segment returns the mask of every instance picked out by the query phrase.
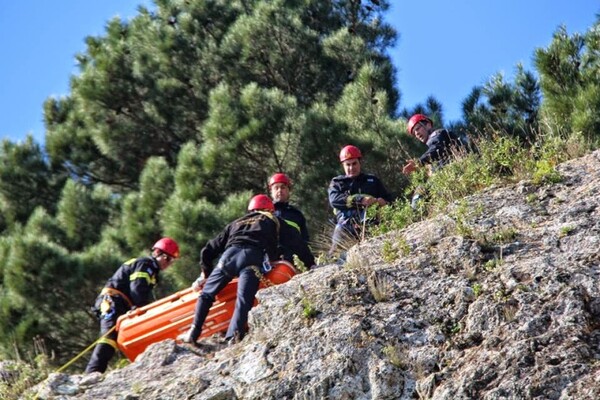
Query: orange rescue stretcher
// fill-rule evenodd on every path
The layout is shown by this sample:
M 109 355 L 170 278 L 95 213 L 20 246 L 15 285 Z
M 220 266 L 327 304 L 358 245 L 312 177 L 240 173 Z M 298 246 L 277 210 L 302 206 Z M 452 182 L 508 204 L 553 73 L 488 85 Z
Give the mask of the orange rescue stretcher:
M 199 293 L 187 288 L 140 308 L 133 310 L 122 316 L 117 320 L 116 329 L 118 331 L 117 342 L 119 349 L 130 361 L 134 361 L 149 345 L 167 339 L 174 339 L 182 333 L 187 332 L 193 321 L 195 307 Z M 227 330 L 232 317 L 236 301 L 238 279 L 234 278 L 217 296 L 214 303 L 210 310 L 202 329 L 201 337 L 208 337 L 216 333 L 223 332 Z M 263 275 L 266 280 L 261 280 L 259 290 L 271 284 L 276 285 L 289 281 L 296 274 L 296 270 L 291 263 L 281 260 L 271 262 L 272 270 Z M 255 299 L 254 306 L 259 303 Z

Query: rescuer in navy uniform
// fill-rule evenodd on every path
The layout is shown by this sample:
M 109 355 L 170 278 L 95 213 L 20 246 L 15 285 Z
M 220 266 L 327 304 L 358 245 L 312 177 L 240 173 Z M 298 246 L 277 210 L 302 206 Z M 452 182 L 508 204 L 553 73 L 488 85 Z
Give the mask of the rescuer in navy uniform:
M 289 203 L 290 195 L 292 184 L 290 179 L 285 173 L 275 173 L 269 180 L 268 186 L 275 210 L 274 214 L 284 220 L 286 224 L 297 230 L 305 243 L 309 245 L 309 234 L 305 218 L 302 212 L 297 208 Z M 294 253 L 286 244 L 286 238 L 283 234 L 280 240 L 280 256 L 285 260 L 292 263 L 294 262 L 293 257 Z M 305 267 L 309 268 L 314 265 L 314 258 L 308 265 L 304 260 Z
M 384 206 L 393 201 L 393 197 L 387 190 L 381 180 L 374 175 L 362 172 L 362 154 L 358 146 L 348 145 L 340 150 L 339 159 L 345 174 L 332 178 L 328 190 L 328 196 L 330 205 L 333 209 L 336 220 L 336 224 L 332 238 L 332 246 L 329 252 L 330 255 L 334 253 L 345 237 L 359 238 L 362 225 L 366 223 L 366 209 L 373 206 Z
M 456 156 L 463 154 L 473 149 L 468 139 L 464 134 L 460 136 L 451 131 L 444 129 L 434 129 L 433 121 L 427 116 L 423 114 L 415 114 L 409 120 L 407 126 L 408 133 L 416 138 L 427 146 L 427 150 L 416 160 L 408 160 L 402 169 L 403 174 L 409 175 L 421 167 L 427 167 L 427 174 L 430 175 L 454 160 Z M 411 200 L 411 207 L 416 210 L 419 204 L 427 197 L 428 191 L 426 185 L 416 187 Z
M 110 333 L 99 340 L 88 363 L 85 371 L 86 373 L 99 372 L 104 373 L 117 348 L 117 332 L 113 329 L 116 325 L 117 319 L 128 311 L 135 307 L 141 307 L 148 304 L 152 301 L 152 291 L 157 283 L 159 272 L 169 267 L 179 255 L 179 246 L 173 239 L 166 237 L 157 241 L 152 248 L 151 256 L 132 259 L 122 264 L 107 282 L 96 301 L 95 309 L 100 320 L 100 331 L 101 337 L 110 331 Z

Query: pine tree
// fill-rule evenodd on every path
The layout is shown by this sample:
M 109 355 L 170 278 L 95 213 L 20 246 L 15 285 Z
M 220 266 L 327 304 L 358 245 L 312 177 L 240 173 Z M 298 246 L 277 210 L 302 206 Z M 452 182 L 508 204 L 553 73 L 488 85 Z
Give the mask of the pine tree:
M 148 248 L 162 236 L 161 221 L 161 210 L 165 202 L 174 189 L 173 174 L 165 159 L 156 157 L 148 160 L 140 178 L 140 191 L 128 194 L 124 199 L 122 215 L 122 228 L 129 247 L 133 249 Z
M 73 353 L 73 349 L 81 348 L 81 344 L 89 339 L 85 332 L 91 321 L 86 315 L 86 309 L 80 301 L 82 274 L 82 269 L 75 259 L 71 257 L 65 249 L 50 242 L 45 238 L 24 231 L 21 235 L 12 237 L 2 243 L 5 255 L 1 288 L 3 295 L 0 300 L 0 324 L 1 330 L 0 353 L 12 357 L 33 357 L 32 344 L 35 337 L 41 338 L 58 359 L 54 362 L 65 362 Z
M 550 125 L 557 127 L 560 132 L 579 132 L 589 139 L 597 142 L 600 130 L 600 64 L 599 60 L 600 42 L 600 15 L 593 26 L 583 35 L 577 33 L 569 36 L 564 26 L 560 27 L 554 34 L 552 43 L 545 49 L 537 49 L 535 56 L 535 62 L 540 74 L 541 86 L 544 97 L 542 112 Z
M 57 190 L 63 182 L 59 175 L 54 175 L 45 160 L 43 152 L 39 145 L 34 142 L 32 137 L 28 136 L 22 144 L 16 144 L 4 139 L 0 144 L 0 212 L 5 230 L 17 223 L 25 223 L 32 212 L 39 206 L 44 207 L 52 211 L 58 198 Z
M 532 73 L 524 70 L 523 66 L 518 63 L 514 83 L 507 82 L 502 74 L 496 74 L 490 78 L 486 84 L 480 87 L 474 87 L 469 95 L 463 102 L 464 124 L 458 124 L 455 129 L 465 131 L 475 136 L 491 137 L 499 135 L 517 136 L 525 142 L 531 143 L 535 142 L 539 129 L 538 113 L 541 102 L 541 94 L 538 81 Z
M 111 207 L 111 192 L 101 185 L 97 185 L 92 189 L 87 188 L 83 185 L 72 180 L 68 180 L 63 189 L 60 202 L 58 203 L 57 218 L 63 231 L 66 235 L 66 247 L 71 250 L 78 251 L 98 241 L 101 233 L 100 227 L 107 223 Z

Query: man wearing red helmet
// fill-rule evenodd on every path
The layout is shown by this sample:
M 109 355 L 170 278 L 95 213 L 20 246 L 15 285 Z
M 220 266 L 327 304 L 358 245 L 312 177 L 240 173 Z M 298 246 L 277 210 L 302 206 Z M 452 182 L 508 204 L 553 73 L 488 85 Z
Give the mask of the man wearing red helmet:
M 427 165 L 431 165 L 432 171 L 443 166 L 449 162 L 452 155 L 453 149 L 459 149 L 462 145 L 460 138 L 453 133 L 444 129 L 440 129 L 434 130 L 432 120 L 424 114 L 415 114 L 409 120 L 407 126 L 408 133 L 427 145 L 428 149 L 417 161 L 413 160 L 408 161 L 402 170 L 405 175 L 408 175 L 416 170 L 418 166 Z
M 291 181 L 287 175 L 283 173 L 275 173 L 269 180 L 268 186 L 272 200 L 273 199 L 275 210 L 274 214 L 285 221 L 289 225 L 298 231 L 305 243 L 309 244 L 309 235 L 304 215 L 300 210 L 289 203 L 291 186 Z M 283 235 L 280 238 L 280 246 L 281 256 L 286 260 L 293 263 L 293 253 L 290 248 L 285 244 L 287 237 Z M 309 265 L 304 260 L 303 262 L 308 269 L 314 264 L 314 257 Z
M 416 160 L 409 160 L 403 167 L 402 171 L 404 175 L 409 175 L 419 167 L 425 165 L 430 167 L 429 173 L 433 172 L 447 164 L 452 158 L 452 156 L 462 151 L 464 145 L 460 138 L 453 133 L 444 129 L 440 129 L 434 130 L 432 120 L 424 114 L 415 114 L 409 120 L 407 126 L 408 133 L 427 145 L 427 151 Z M 412 209 L 416 208 L 423 195 L 427 193 L 426 189 L 420 186 L 415 191 L 411 200 Z
M 285 235 L 291 238 L 289 242 L 295 252 L 305 259 L 310 252 L 298 233 L 273 214 L 275 210 L 273 203 L 267 195 L 260 194 L 253 197 L 248 206 L 248 214 L 228 224 L 220 234 L 209 241 L 200 253 L 202 274 L 191 287 L 196 291 L 202 291 L 196 304 L 193 323 L 189 331 L 177 338 L 187 343 L 195 343 L 201 333 L 203 325 L 217 295 L 234 277 L 238 277 L 237 297 L 234 312 L 226 334 L 226 340 L 241 339 L 246 335 L 248 315 L 254 303 L 254 299 L 260 283 L 259 278 L 250 266 L 261 266 L 265 261 L 276 260 L 279 235 Z M 213 261 L 220 255 L 217 265 L 213 268 Z
M 152 300 L 151 293 L 157 283 L 159 272 L 169 267 L 179 255 L 179 246 L 172 238 L 164 237 L 157 241 L 152 248 L 151 256 L 132 259 L 122 264 L 108 281 L 96 300 L 95 309 L 100 320 L 101 330 L 101 337 L 110 331 L 108 335 L 99 340 L 85 370 L 86 373 L 99 372 L 104 373 L 117 348 L 117 333 L 113 328 L 116 324 L 118 318 L 134 307 L 139 307 L 149 304 Z
M 383 206 L 393 201 L 393 197 L 387 190 L 382 182 L 375 176 L 371 174 L 366 174 L 361 171 L 362 152 L 355 146 L 347 145 L 340 152 L 339 159 L 345 173 L 332 179 L 328 189 L 329 202 L 334 211 L 336 223 L 332 239 L 332 246 L 329 253 L 333 253 L 346 234 L 358 239 L 361 225 L 365 222 L 366 214 L 366 209 L 372 206 Z

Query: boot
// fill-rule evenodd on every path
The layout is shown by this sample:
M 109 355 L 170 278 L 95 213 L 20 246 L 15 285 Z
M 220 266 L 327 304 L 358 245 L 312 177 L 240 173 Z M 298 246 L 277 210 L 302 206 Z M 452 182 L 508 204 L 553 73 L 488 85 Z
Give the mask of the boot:
M 182 334 L 177 337 L 177 340 L 179 340 L 185 343 L 195 344 L 200 334 L 200 330 L 195 327 L 197 326 L 193 325 L 192 325 L 188 331 L 188 332 Z
M 229 347 L 233 346 L 238 343 L 243 339 L 243 335 L 238 331 L 235 331 L 234 335 L 231 337 L 227 337 L 225 338 L 225 342 L 227 345 L 227 347 Z

